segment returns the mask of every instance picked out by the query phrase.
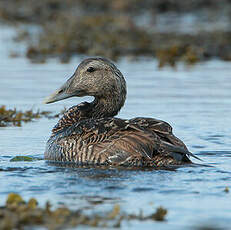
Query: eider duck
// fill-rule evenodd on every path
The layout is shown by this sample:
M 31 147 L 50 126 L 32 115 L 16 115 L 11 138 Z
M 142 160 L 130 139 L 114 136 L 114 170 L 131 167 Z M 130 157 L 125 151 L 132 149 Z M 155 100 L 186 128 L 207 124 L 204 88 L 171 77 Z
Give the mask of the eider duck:
M 80 63 L 72 77 L 68 79 L 64 85 L 44 101 L 44 103 L 51 103 L 71 97 L 93 96 L 94 100 L 90 103 L 84 102 L 68 109 L 52 130 L 52 134 L 47 143 L 45 153 L 45 159 L 50 161 L 73 162 L 79 165 L 100 165 L 117 166 L 140 167 L 163 167 L 171 165 L 176 165 L 192 163 L 188 156 L 195 156 L 190 152 L 182 141 L 173 135 L 171 126 L 166 122 L 152 118 L 139 117 L 127 120 L 115 117 L 123 106 L 126 98 L 126 83 L 122 74 L 116 66 L 110 61 L 104 58 L 89 58 L 84 60 Z

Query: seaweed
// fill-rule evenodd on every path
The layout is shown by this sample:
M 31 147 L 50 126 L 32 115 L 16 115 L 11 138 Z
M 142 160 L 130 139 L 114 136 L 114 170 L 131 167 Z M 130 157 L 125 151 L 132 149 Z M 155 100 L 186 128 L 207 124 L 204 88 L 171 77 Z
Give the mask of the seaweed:
M 18 111 L 16 108 L 12 109 L 7 109 L 5 105 L 4 105 L 0 107 L 0 127 L 12 126 L 16 126 L 21 127 L 23 122 L 24 123 L 30 122 L 43 117 L 51 119 L 52 118 L 57 118 L 65 112 L 66 111 L 65 107 L 60 113 L 53 115 L 52 115 L 50 111 L 40 111 L 34 112 L 32 109 L 24 111 Z
M 94 212 L 86 214 L 84 212 L 82 209 L 72 210 L 67 207 L 63 206 L 52 210 L 52 208 L 49 202 L 47 202 L 44 208 L 39 207 L 38 202 L 35 198 L 31 198 L 27 203 L 19 194 L 11 193 L 8 196 L 8 197 L 4 206 L 0 207 L 0 229 L 24 229 L 24 227 L 32 227 L 39 226 L 44 227 L 50 229 L 62 229 L 71 228 L 82 225 L 86 226 L 103 228 L 104 227 L 119 228 L 123 221 L 131 221 L 133 220 L 144 221 L 148 220 L 153 221 L 164 221 L 167 213 L 166 209 L 160 207 L 152 214 L 147 216 L 123 213 L 121 211 L 120 205 L 116 204 L 112 210 L 104 213 L 100 212 L 100 214 Z

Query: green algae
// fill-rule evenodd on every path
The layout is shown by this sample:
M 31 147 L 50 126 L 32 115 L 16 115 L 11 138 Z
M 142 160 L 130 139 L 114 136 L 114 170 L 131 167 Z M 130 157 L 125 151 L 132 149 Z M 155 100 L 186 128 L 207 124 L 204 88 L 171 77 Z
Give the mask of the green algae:
M 28 162 L 40 160 L 42 159 L 38 158 L 27 156 L 16 156 L 12 158 L 11 157 L 10 162 L 11 162 L 26 161 L 30 161 Z
M 164 221 L 167 213 L 167 210 L 163 208 L 159 208 L 152 214 L 144 217 L 142 213 L 138 215 L 132 214 L 122 213 L 120 205 L 116 204 L 111 211 L 106 212 L 98 214 L 98 213 L 85 214 L 83 210 L 79 209 L 75 210 L 71 210 L 67 207 L 63 206 L 52 210 L 51 206 L 49 202 L 47 202 L 44 208 L 39 207 L 36 199 L 32 198 L 27 202 L 18 194 L 10 193 L 7 198 L 5 206 L 0 207 L 0 230 L 5 229 L 23 229 L 26 227 L 33 227 L 38 226 L 43 227 L 49 229 L 64 229 L 71 228 L 79 226 L 85 226 L 102 228 L 104 227 L 115 228 L 119 228 L 123 221 L 130 221 L 134 220 L 143 221 L 149 220 L 154 221 Z

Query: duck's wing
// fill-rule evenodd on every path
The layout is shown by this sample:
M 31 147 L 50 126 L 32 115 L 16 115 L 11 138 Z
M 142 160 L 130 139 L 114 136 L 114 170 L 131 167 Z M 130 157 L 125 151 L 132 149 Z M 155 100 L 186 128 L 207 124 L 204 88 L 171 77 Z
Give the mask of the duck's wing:
M 184 144 L 180 140 L 173 136 L 170 126 L 166 123 L 161 124 L 158 120 L 146 118 L 138 118 L 130 120 L 126 120 L 115 118 L 104 118 L 102 119 L 94 120 L 88 119 L 70 127 L 63 133 L 60 136 L 55 142 L 58 147 L 59 154 L 57 154 L 62 161 L 73 161 L 80 164 L 107 164 L 114 165 L 137 166 L 159 166 L 173 164 L 179 164 L 185 162 L 190 162 L 187 156 L 190 154 Z
M 133 124 L 139 125 L 138 126 L 145 131 L 147 131 L 152 132 L 152 133 L 157 135 L 160 139 L 160 143 L 165 151 L 165 154 L 169 155 L 169 154 L 173 156 L 173 155 L 178 154 L 174 157 L 178 158 L 182 158 L 182 160 L 188 161 L 187 156 L 191 156 L 199 160 L 201 160 L 200 159 L 189 151 L 188 150 L 185 144 L 178 138 L 174 135 L 172 131 L 172 127 L 166 122 L 164 121 L 151 118 L 147 118 L 142 117 L 138 118 L 134 118 L 129 121 Z
M 185 144 L 179 139 L 175 136 L 173 135 L 172 128 L 167 122 L 160 120 L 152 118 L 149 118 L 139 117 L 130 120 L 131 123 L 134 124 L 138 125 L 141 129 L 150 131 L 151 132 L 155 133 L 159 136 L 161 140 L 169 143 L 183 148 L 187 150 L 187 148 Z
M 129 120 L 125 120 L 114 118 L 105 118 L 101 119 L 86 119 L 62 130 L 62 132 L 58 132 L 49 139 L 45 154 L 47 160 L 70 161 L 80 164 L 93 164 L 128 165 L 128 163 L 133 166 L 136 161 L 151 159 L 151 154 L 156 145 L 157 142 L 153 141 L 153 136 L 151 133 L 145 132 L 134 127 L 130 127 Z

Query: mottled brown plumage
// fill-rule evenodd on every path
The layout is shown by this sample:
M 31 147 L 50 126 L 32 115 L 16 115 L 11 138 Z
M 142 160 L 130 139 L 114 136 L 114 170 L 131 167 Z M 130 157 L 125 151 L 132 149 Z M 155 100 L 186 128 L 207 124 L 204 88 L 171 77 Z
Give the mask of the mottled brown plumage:
M 85 102 L 70 108 L 59 121 L 52 131 L 52 134 L 47 143 L 45 154 L 45 159 L 54 161 L 69 162 L 75 162 L 80 165 L 101 165 L 124 166 L 160 166 L 177 165 L 191 162 L 188 156 L 193 156 L 187 149 L 183 142 L 173 135 L 171 126 L 167 123 L 163 121 L 150 118 L 143 118 L 143 117 L 127 120 L 114 117 L 119 111 L 124 104 L 126 96 L 126 83 L 121 72 L 117 69 L 115 65 L 108 60 L 103 58 L 90 58 L 83 61 L 78 67 L 74 74 L 62 87 L 46 100 L 46 103 L 50 103 L 70 97 L 75 96 L 84 96 L 89 95 L 95 98 L 91 103 Z

